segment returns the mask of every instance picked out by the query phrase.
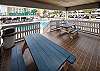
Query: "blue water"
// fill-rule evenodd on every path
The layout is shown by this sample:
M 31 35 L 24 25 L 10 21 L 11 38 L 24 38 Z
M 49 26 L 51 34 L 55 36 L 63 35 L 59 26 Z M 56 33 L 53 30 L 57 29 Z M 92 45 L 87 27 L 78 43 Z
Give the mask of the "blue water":
M 45 28 L 48 24 L 50 22 L 46 21 L 40 21 L 40 28 Z
M 47 20 L 42 20 L 38 21 L 40 22 L 40 31 L 44 31 L 42 30 L 48 25 L 49 21 Z M 16 28 L 19 32 L 21 28 L 22 31 L 29 30 L 33 29 L 33 27 L 29 26 L 17 26 Z M 35 20 L 34 22 L 36 22 Z

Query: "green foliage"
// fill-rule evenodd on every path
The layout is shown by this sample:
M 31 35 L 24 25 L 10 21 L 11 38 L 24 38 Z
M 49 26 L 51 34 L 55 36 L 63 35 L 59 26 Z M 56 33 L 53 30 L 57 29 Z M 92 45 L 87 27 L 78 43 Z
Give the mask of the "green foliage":
M 83 9 L 83 12 L 88 13 L 90 13 L 95 10 L 93 9 Z
M 31 11 L 31 15 L 36 15 L 37 10 L 36 9 L 32 9 Z

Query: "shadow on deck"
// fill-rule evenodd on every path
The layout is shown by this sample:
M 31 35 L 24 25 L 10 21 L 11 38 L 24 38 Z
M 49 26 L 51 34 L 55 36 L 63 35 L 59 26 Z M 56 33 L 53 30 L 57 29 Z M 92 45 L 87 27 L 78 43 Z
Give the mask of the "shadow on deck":
M 68 71 L 100 71 L 100 37 L 97 37 L 92 35 L 81 33 L 79 33 L 79 38 L 78 38 L 71 40 L 69 39 L 67 34 L 61 35 L 59 35 L 59 32 L 55 31 L 54 32 L 50 32 L 45 34 L 46 37 L 52 41 L 56 43 L 64 48 L 69 51 L 76 56 L 76 63 L 72 65 L 73 66 L 69 68 L 70 70 Z
M 90 35 L 82 33 L 79 33 L 79 37 L 75 39 L 71 40 L 67 37 L 69 36 L 65 34 L 63 35 L 58 35 L 60 34 L 56 31 L 52 32 L 50 32 L 43 34 L 43 35 L 55 43 L 61 46 L 76 56 L 76 62 L 72 65 L 69 66 L 69 70 L 67 71 L 100 71 L 100 38 L 98 37 L 97 37 Z M 6 51 L 1 55 L 3 56 L 1 60 L 1 68 L 5 70 L 0 70 L 3 71 L 8 71 L 6 70 L 10 68 L 9 67 L 10 63 L 9 64 L 10 56 L 10 51 Z M 34 66 L 35 65 L 31 62 L 33 61 L 28 49 L 26 49 L 23 56 L 24 58 L 24 60 L 26 64 L 29 71 L 33 71 L 32 70 Z M 21 47 L 23 46 L 23 42 L 20 42 L 15 45 L 21 45 Z

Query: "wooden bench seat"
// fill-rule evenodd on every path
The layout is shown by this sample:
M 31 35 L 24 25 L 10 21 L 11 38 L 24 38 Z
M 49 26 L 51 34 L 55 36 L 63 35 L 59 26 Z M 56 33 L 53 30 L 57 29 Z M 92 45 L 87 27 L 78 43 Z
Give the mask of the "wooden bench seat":
M 73 29 L 70 33 L 80 32 L 78 31 L 81 29 L 75 28 L 77 29 Z
M 25 39 L 27 46 L 28 47 L 31 54 L 33 58 L 33 60 L 34 60 L 39 71 L 55 71 L 59 70 L 62 65 L 66 62 L 70 62 L 68 63 L 73 64 L 74 63 L 76 59 L 75 56 L 70 53 L 56 44 L 49 40 L 43 36 L 39 34 L 33 34 L 31 35 L 30 35 L 26 37 L 25 38 Z
M 21 47 L 20 49 L 19 45 L 16 45 L 13 49 L 12 47 L 11 58 L 11 62 L 10 60 L 11 64 L 10 67 L 10 71 L 27 71 L 26 68 L 26 67 L 22 54 Z

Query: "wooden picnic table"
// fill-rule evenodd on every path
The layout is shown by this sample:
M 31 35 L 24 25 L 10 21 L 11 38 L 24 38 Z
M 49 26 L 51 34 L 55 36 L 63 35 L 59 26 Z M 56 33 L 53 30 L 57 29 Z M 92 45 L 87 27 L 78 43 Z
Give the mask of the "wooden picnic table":
M 74 55 L 73 55 L 69 52 L 60 46 L 54 43 L 42 35 L 38 33 L 34 33 L 36 34 L 32 34 L 25 37 L 25 45 L 26 43 L 33 59 L 35 62 L 38 69 L 38 71 L 58 71 L 62 65 L 66 62 L 70 63 L 68 64 L 73 64 L 74 63 L 76 59 Z
M 63 24 L 59 26 L 61 27 L 60 30 L 60 35 L 61 33 L 62 32 L 67 33 L 70 39 L 71 38 L 72 39 L 76 37 L 77 35 L 78 37 L 78 33 L 80 29 L 78 28 L 76 28 L 75 24 L 67 23 L 61 23 Z

